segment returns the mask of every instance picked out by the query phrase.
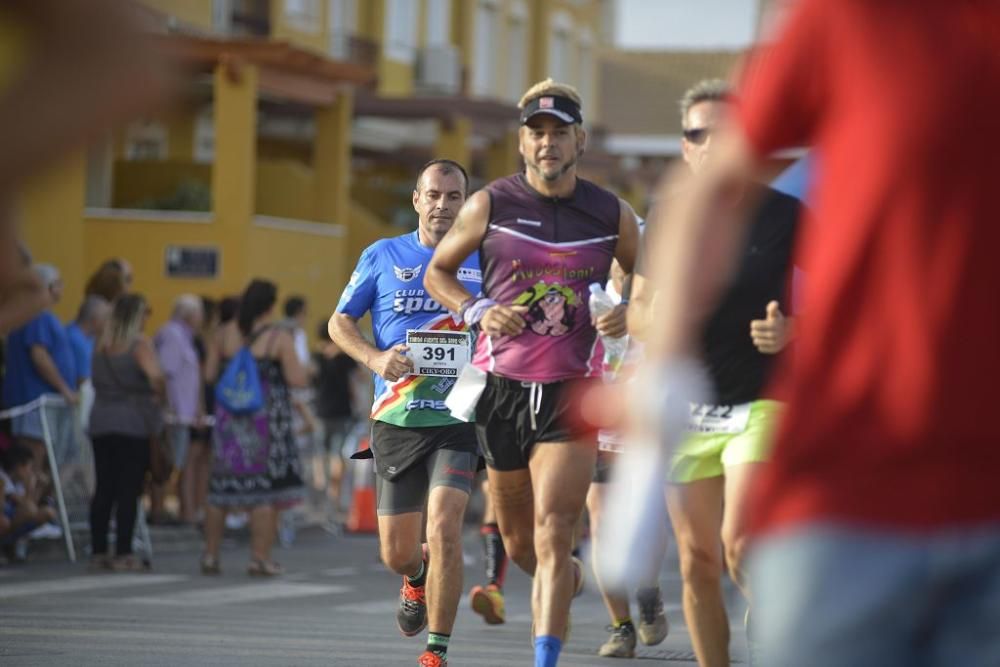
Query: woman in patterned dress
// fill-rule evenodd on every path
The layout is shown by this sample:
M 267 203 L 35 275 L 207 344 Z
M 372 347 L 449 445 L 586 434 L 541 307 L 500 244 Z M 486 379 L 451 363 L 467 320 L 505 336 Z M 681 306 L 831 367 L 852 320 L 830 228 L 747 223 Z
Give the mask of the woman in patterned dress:
M 213 382 L 242 346 L 248 346 L 256 361 L 264 398 L 264 406 L 255 413 L 240 415 L 230 413 L 220 403 L 216 404 L 213 437 L 213 460 L 205 525 L 205 551 L 200 562 L 203 574 L 220 573 L 219 554 L 226 513 L 238 509 L 250 511 L 251 559 L 247 568 L 248 575 L 273 576 L 281 573 L 281 567 L 270 558 L 275 538 L 278 512 L 301 501 L 304 493 L 300 464 L 291 423 L 290 387 L 302 387 L 308 384 L 307 369 L 298 361 L 291 332 L 272 321 L 278 288 L 271 282 L 254 279 L 243 294 L 237 319 L 221 328 L 208 346 L 206 364 L 206 381 Z

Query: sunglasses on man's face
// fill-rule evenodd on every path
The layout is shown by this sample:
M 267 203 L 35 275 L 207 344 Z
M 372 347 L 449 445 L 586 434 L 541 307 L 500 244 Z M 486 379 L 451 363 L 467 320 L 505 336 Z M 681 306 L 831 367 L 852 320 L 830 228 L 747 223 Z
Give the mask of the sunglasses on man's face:
M 689 142 L 696 145 L 700 145 L 704 143 L 713 131 L 713 128 L 709 127 L 704 127 L 702 128 L 692 128 L 683 130 L 683 137 Z

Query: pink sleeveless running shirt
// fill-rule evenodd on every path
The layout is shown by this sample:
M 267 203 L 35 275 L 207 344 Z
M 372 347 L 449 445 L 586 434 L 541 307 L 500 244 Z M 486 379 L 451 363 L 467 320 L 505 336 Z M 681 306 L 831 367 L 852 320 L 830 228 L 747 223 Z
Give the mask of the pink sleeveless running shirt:
M 618 240 L 620 212 L 618 196 L 588 181 L 579 178 L 571 198 L 548 198 L 530 187 L 522 173 L 497 180 L 487 186 L 491 201 L 488 227 L 480 246 L 483 294 L 503 305 L 527 305 L 526 328 L 519 336 L 479 336 L 473 362 L 477 368 L 511 379 L 544 383 L 601 375 L 601 364 L 592 361 L 598 334 L 591 323 L 588 305 L 589 283 L 606 284 Z

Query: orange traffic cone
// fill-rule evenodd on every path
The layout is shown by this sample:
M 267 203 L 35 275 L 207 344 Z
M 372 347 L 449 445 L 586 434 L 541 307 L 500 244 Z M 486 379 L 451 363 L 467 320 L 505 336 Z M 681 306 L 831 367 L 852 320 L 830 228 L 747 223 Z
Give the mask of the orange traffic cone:
M 377 533 L 376 496 L 374 485 L 374 459 L 370 457 L 359 459 L 355 463 L 352 500 L 346 524 L 346 531 L 354 533 Z M 358 453 L 363 452 L 369 448 L 368 439 L 364 437 L 359 444 Z M 356 458 L 359 454 L 355 454 L 352 458 Z

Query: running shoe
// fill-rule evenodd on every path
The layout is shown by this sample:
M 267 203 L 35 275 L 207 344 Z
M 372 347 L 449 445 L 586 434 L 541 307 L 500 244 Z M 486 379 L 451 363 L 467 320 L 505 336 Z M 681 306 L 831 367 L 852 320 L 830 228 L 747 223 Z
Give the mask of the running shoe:
M 431 651 L 425 651 L 418 659 L 417 665 L 420 667 L 447 667 L 448 663 L 446 657 L 442 657 Z
M 471 589 L 469 596 L 473 611 L 483 617 L 486 623 L 490 625 L 496 625 L 505 623 L 505 606 L 503 593 L 497 585 L 491 584 L 485 587 L 477 585 Z
M 631 658 L 635 657 L 635 650 L 637 641 L 635 628 L 630 622 L 619 626 L 608 626 L 607 628 L 611 633 L 609 638 L 598 650 L 599 657 Z
M 405 636 L 410 637 L 415 636 L 427 626 L 425 586 L 412 586 L 404 575 L 403 585 L 400 591 L 399 605 L 397 613 L 397 621 L 400 632 Z
M 52 522 L 48 522 L 34 529 L 29 535 L 29 539 L 35 540 L 42 539 L 60 539 L 63 535 L 63 531 L 59 526 Z
M 637 599 L 639 610 L 639 620 L 637 631 L 639 641 L 646 646 L 654 646 L 663 642 L 669 633 L 669 625 L 664 611 L 661 590 L 657 587 L 650 589 L 640 590 L 637 594 Z

